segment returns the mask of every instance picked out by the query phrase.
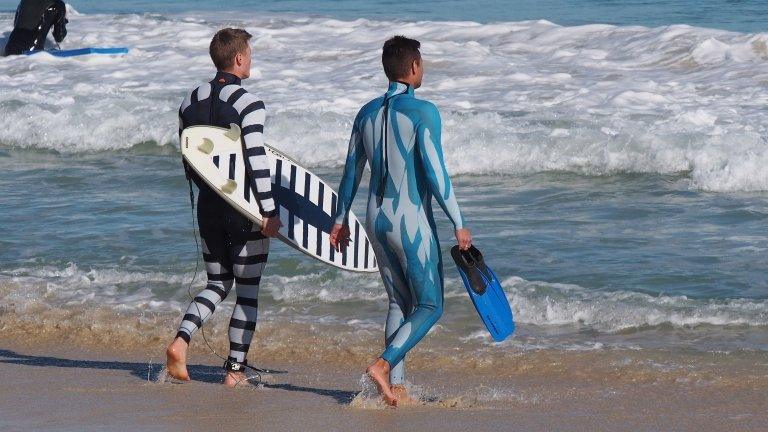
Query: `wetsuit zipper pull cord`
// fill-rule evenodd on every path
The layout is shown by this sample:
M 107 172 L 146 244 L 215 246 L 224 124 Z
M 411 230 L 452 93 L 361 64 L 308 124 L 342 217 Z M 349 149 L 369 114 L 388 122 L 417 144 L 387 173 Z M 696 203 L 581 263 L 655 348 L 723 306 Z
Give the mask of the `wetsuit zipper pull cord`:
M 383 167 L 382 174 L 377 193 L 377 200 L 378 206 L 382 205 L 385 190 L 389 173 L 388 164 L 388 120 L 389 98 L 386 98 L 383 104 L 384 108 L 383 112 L 382 127 L 382 137 L 383 141 L 382 150 L 382 163 Z

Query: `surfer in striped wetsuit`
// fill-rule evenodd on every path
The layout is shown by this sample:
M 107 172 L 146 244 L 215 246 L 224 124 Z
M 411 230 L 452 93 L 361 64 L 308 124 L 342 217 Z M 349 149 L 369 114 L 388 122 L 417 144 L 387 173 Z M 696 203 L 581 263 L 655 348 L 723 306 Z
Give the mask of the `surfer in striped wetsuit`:
M 354 121 L 345 168 L 339 189 L 339 202 L 330 239 L 333 248 L 346 247 L 350 235 L 347 218 L 367 161 L 371 168 L 367 217 L 367 230 L 375 251 L 380 271 L 389 299 L 389 308 L 385 330 L 385 351 L 367 370 L 386 403 L 393 405 L 409 400 L 405 387 L 404 360 L 406 353 L 422 339 L 441 316 L 443 308 L 443 280 L 442 257 L 431 205 L 433 196 L 454 225 L 456 238 L 461 249 L 467 250 L 471 244 L 471 234 L 464 224 L 444 161 L 441 145 L 441 120 L 435 104 L 414 97 L 414 90 L 421 85 L 423 71 L 419 41 L 396 35 L 383 46 L 382 62 L 390 84 L 385 94 L 362 107 Z
M 200 125 L 227 127 L 232 123 L 240 125 L 244 147 L 244 163 L 263 218 L 263 226 L 259 227 L 234 209 L 190 169 L 185 166 L 187 174 L 199 188 L 197 216 L 208 282 L 206 288 L 196 296 L 187 309 L 175 338 L 167 350 L 167 369 L 169 374 L 178 379 L 189 380 L 186 365 L 186 351 L 192 336 L 212 314 L 235 285 L 237 299 L 229 325 L 230 352 L 224 367 L 227 371 L 224 384 L 232 386 L 244 378 L 243 369 L 256 324 L 260 278 L 268 258 L 269 238 L 275 235 L 280 227 L 279 215 L 271 191 L 270 168 L 263 144 L 263 129 L 265 110 L 263 102 L 240 86 L 241 80 L 249 77 L 251 63 L 250 34 L 240 29 L 222 29 L 214 37 L 210 46 L 210 53 L 218 72 L 213 80 L 198 87 L 185 98 L 179 110 L 179 134 L 186 127 Z

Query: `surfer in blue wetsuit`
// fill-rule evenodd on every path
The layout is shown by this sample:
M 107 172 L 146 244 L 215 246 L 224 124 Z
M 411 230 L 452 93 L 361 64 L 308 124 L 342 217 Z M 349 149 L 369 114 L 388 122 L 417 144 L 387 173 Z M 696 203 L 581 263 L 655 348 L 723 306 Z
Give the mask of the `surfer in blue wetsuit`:
M 390 82 L 386 93 L 363 106 L 354 122 L 344 172 L 339 189 L 339 203 L 330 242 L 337 250 L 347 246 L 350 234 L 347 219 L 366 161 L 371 166 L 371 173 L 367 211 L 367 231 L 373 245 L 389 300 L 389 307 L 385 330 L 386 348 L 379 358 L 367 368 L 385 402 L 394 406 L 409 399 L 405 386 L 404 364 L 406 355 L 427 333 L 441 316 L 443 309 L 443 280 L 442 257 L 432 210 L 432 198 L 435 198 L 454 226 L 456 238 L 461 249 L 467 250 L 472 242 L 470 232 L 464 224 L 444 161 L 441 145 L 441 122 L 438 110 L 433 103 L 415 98 L 414 90 L 420 87 L 424 74 L 419 41 L 396 35 L 384 43 L 382 55 L 383 68 Z
M 244 30 L 226 28 L 216 33 L 210 44 L 210 54 L 218 72 L 213 80 L 199 86 L 187 95 L 179 110 L 179 133 L 188 126 L 203 125 L 226 127 L 233 123 L 241 127 L 244 150 L 244 160 L 252 187 L 256 193 L 262 217 L 262 227 L 256 226 L 247 218 L 234 209 L 190 169 L 185 166 L 188 175 L 198 186 L 198 221 L 208 282 L 206 288 L 196 296 L 187 309 L 175 338 L 166 351 L 168 373 L 176 379 L 189 380 L 186 364 L 186 352 L 192 336 L 204 323 L 235 286 L 237 296 L 229 326 L 230 355 L 224 365 L 226 371 L 225 384 L 232 387 L 245 378 L 243 371 L 256 324 L 260 279 L 268 258 L 269 238 L 275 236 L 281 225 L 271 190 L 270 167 L 263 144 L 263 128 L 265 116 L 265 107 L 263 102 L 240 86 L 241 80 L 249 77 L 251 64 L 250 34 Z
M 9 37 L 4 50 L 4 55 L 16 55 L 31 51 L 43 50 L 47 36 L 52 26 L 54 39 L 58 44 L 64 39 L 67 33 L 66 25 L 68 22 L 66 18 L 66 8 L 64 2 L 60 0 L 22 0 L 17 9 L 14 21 L 14 28 Z

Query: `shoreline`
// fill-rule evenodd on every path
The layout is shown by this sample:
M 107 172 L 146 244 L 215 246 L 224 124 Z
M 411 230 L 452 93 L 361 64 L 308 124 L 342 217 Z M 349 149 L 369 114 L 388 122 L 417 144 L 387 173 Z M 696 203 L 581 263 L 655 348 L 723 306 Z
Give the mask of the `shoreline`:
M 438 324 L 408 359 L 408 368 L 416 370 L 439 369 L 447 373 L 469 376 L 490 374 L 512 378 L 520 375 L 544 378 L 556 376 L 567 379 L 603 380 L 607 376 L 618 385 L 638 382 L 691 381 L 701 379 L 718 383 L 742 381 L 746 378 L 768 388 L 768 351 L 747 349 L 721 350 L 694 349 L 691 345 L 662 344 L 657 347 L 645 347 L 601 344 L 598 337 L 580 347 L 530 344 L 524 327 L 502 344 L 485 343 L 484 338 L 462 338 L 455 329 L 447 329 Z M 67 307 L 56 309 L 37 305 L 19 310 L 0 308 L 0 340 L 12 346 L 36 351 L 39 346 L 51 348 L 69 347 L 98 355 L 124 355 L 134 358 L 138 353 L 156 363 L 163 362 L 165 349 L 176 332 L 179 317 L 178 313 L 119 313 L 109 308 Z M 250 360 L 258 365 L 261 361 L 309 363 L 317 360 L 336 370 L 363 369 L 380 354 L 383 325 L 361 329 L 341 323 L 304 322 L 262 317 L 252 340 Z M 228 308 L 216 313 L 205 326 L 205 336 L 213 349 L 226 356 L 228 348 L 227 332 Z M 189 354 L 214 358 L 199 331 L 193 338 Z M 111 351 L 102 351 L 108 345 Z
M 314 430 L 356 431 L 385 429 L 458 431 L 535 430 L 702 430 L 761 430 L 768 420 L 763 404 L 768 384 L 768 358 L 760 352 L 749 358 L 711 357 L 709 361 L 694 356 L 673 368 L 664 362 L 664 352 L 620 353 L 528 353 L 510 360 L 518 366 L 498 372 L 486 367 L 469 367 L 462 371 L 447 364 L 432 368 L 422 352 L 413 354 L 408 380 L 422 405 L 389 409 L 376 401 L 372 384 L 361 381 L 365 364 L 353 361 L 293 361 L 269 359 L 255 362 L 260 367 L 278 371 L 264 376 L 264 386 L 229 389 L 220 384 L 222 375 L 220 363 L 199 340 L 193 340 L 189 361 L 192 382 L 182 383 L 163 377 L 164 340 L 110 351 L 105 348 L 29 338 L 25 341 L 2 337 L 0 353 L 0 430 L 48 429 L 53 430 L 214 430 L 224 427 L 263 430 L 301 430 L 312 424 Z

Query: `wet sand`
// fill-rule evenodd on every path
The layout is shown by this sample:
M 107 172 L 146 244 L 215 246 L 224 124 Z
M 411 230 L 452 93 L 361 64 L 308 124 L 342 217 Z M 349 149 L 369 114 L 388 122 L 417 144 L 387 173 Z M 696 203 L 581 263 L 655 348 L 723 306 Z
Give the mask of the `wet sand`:
M 220 384 L 222 377 L 220 362 L 203 348 L 193 345 L 190 361 L 191 382 L 181 383 L 162 378 L 162 345 L 156 343 L 111 354 L 94 347 L 61 346 L 0 338 L 0 430 L 120 431 L 124 430 L 201 431 L 217 430 L 314 431 L 427 430 L 440 431 L 583 430 L 764 430 L 768 421 L 764 397 L 768 389 L 765 356 L 738 359 L 725 370 L 724 363 L 701 364 L 702 369 L 681 374 L 645 376 L 628 374 L 608 355 L 562 354 L 558 357 L 532 354 L 526 359 L 532 363 L 559 363 L 554 367 L 496 374 L 486 370 L 473 370 L 467 375 L 450 367 L 442 372 L 423 367 L 413 368 L 408 381 L 415 383 L 423 402 L 420 406 L 386 409 L 372 397 L 372 386 L 360 384 L 362 365 L 260 362 L 259 367 L 278 369 L 278 373 L 264 375 L 264 385 L 229 389 Z M 575 365 L 595 361 L 606 356 L 606 364 L 613 364 L 614 375 L 605 371 L 581 373 Z M 743 374 L 737 365 L 748 368 L 752 362 L 759 372 Z

